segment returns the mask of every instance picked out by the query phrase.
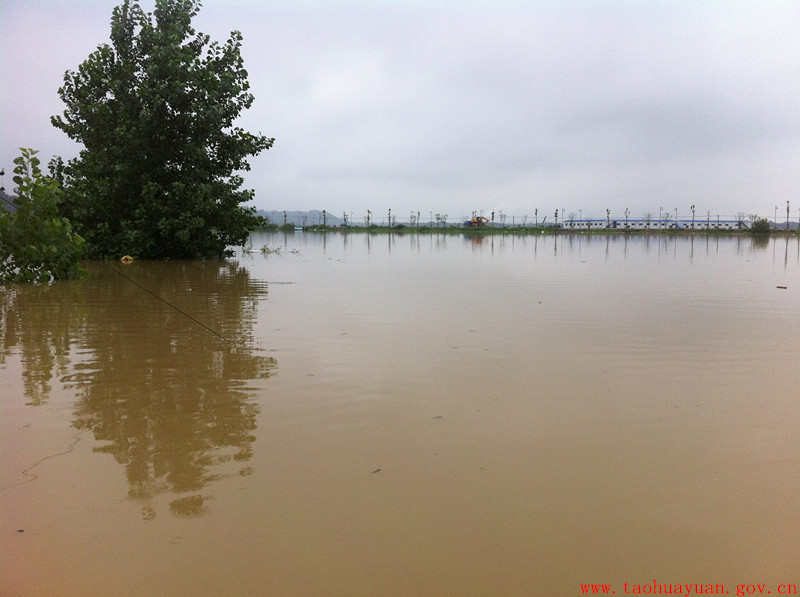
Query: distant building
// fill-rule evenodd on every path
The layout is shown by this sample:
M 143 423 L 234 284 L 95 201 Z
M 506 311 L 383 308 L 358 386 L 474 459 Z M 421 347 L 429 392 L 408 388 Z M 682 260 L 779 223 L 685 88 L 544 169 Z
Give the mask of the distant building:
M 613 219 L 568 219 L 560 226 L 566 230 L 574 229 L 579 230 L 606 229 L 631 230 L 667 230 L 671 229 L 690 230 L 739 230 L 748 228 L 741 220 L 722 220 L 717 218 L 697 219 L 694 222 L 690 219 L 669 220 L 653 218 L 649 219 L 641 218 L 631 218 L 627 220 Z

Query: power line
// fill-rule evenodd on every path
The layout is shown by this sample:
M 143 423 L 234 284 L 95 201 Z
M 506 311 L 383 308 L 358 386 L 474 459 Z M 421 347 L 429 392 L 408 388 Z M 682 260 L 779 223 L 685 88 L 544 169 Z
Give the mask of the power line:
M 219 333 L 190 315 L 176 306 L 172 304 L 157 294 L 110 265 L 104 261 L 104 265 L 133 284 L 180 313 L 189 319 L 225 341 L 229 341 L 230 340 Z

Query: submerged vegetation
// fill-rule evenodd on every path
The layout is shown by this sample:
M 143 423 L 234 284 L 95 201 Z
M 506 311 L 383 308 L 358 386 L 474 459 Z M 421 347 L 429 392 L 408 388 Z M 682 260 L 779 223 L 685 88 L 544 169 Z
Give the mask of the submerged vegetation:
M 253 209 L 240 205 L 253 199 L 253 191 L 240 189 L 244 181 L 240 173 L 250 169 L 247 159 L 271 147 L 275 139 L 244 131 L 234 123 L 253 101 L 241 55 L 241 34 L 235 30 L 224 44 L 209 41 L 209 35 L 195 32 L 190 23 L 201 7 L 199 0 L 156 0 L 154 13 L 145 13 L 138 3 L 126 0 L 112 12 L 110 44 L 102 44 L 74 71 L 67 71 L 59 94 L 66 107 L 63 114 L 52 118 L 53 125 L 84 146 L 78 157 L 65 164 L 56 160 L 56 170 L 64 188 L 63 210 L 86 240 L 89 257 L 97 258 L 130 255 L 146 258 L 212 258 L 226 255 L 229 246 L 244 246 L 250 231 L 262 222 Z
M 29 282 L 48 282 L 58 279 L 80 278 L 86 274 L 79 263 L 84 251 L 85 240 L 75 232 L 70 221 L 59 214 L 59 207 L 63 194 L 58 182 L 42 173 L 36 151 L 31 149 L 21 149 L 22 155 L 14 160 L 16 166 L 14 170 L 18 196 L 14 201 L 16 211 L 12 213 L 0 208 L 0 283 Z
M 190 24 L 202 4 L 197 0 L 156 0 L 154 13 L 146 13 L 137 2 L 125 0 L 112 11 L 110 44 L 102 44 L 74 71 L 67 71 L 58 93 L 66 107 L 62 114 L 51 118 L 52 124 L 83 146 L 77 158 L 64 162 L 59 156 L 50 160 L 50 177 L 43 176 L 35 150 L 25 149 L 17 161 L 17 198 L 0 211 L 0 282 L 38 282 L 81 276 L 80 258 L 115 258 L 128 255 L 144 258 L 217 258 L 231 254 L 230 247 L 245 245 L 251 231 L 264 223 L 253 207 L 242 206 L 253 199 L 254 191 L 242 189 L 242 173 L 251 169 L 247 159 L 271 147 L 275 139 L 245 131 L 234 123 L 253 102 L 241 54 L 242 35 L 234 30 L 225 43 L 211 42 L 209 36 L 195 31 Z

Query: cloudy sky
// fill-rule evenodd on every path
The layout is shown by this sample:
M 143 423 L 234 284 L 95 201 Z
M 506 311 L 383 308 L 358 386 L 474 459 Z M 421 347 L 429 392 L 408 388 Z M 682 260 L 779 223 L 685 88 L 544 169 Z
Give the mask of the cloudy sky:
M 794 220 L 800 215 L 800 2 L 796 0 L 491 0 L 206 0 L 193 26 L 222 42 L 234 28 L 244 35 L 243 55 L 256 101 L 241 121 L 246 129 L 277 138 L 274 148 L 252 159 L 245 186 L 256 191 L 256 207 L 267 209 L 323 209 L 362 220 L 368 208 L 379 217 L 390 209 L 402 219 L 412 212 L 448 214 L 452 221 L 476 211 L 501 211 L 508 216 L 552 215 L 555 209 L 596 217 L 622 217 L 628 207 L 633 218 L 662 208 L 688 216 L 694 203 L 698 214 L 731 215 L 742 212 L 785 218 L 787 200 Z M 6 169 L 5 187 L 14 187 L 9 175 L 18 146 L 37 147 L 43 158 L 76 156 L 78 147 L 50 124 L 49 117 L 64 110 L 57 93 L 66 69 L 75 69 L 98 45 L 108 41 L 110 15 L 117 0 L 0 0 L 0 165 Z M 139 2 L 150 12 L 155 0 Z

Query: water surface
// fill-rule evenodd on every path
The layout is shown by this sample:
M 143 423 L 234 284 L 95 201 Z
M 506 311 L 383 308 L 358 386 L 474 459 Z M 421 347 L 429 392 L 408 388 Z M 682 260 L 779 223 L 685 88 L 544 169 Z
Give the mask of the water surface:
M 18 595 L 579 595 L 583 583 L 610 583 L 622 595 L 624 583 L 723 583 L 735 594 L 737 584 L 800 584 L 800 435 L 800 372 L 800 246 L 797 238 L 572 236 L 324 235 L 254 234 L 251 251 L 224 262 L 145 262 L 90 266 L 90 279 L 41 287 L 15 286 L 0 288 L 0 385 L 2 548 L 0 594 Z

